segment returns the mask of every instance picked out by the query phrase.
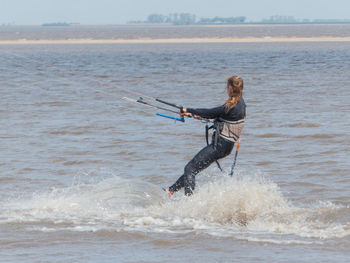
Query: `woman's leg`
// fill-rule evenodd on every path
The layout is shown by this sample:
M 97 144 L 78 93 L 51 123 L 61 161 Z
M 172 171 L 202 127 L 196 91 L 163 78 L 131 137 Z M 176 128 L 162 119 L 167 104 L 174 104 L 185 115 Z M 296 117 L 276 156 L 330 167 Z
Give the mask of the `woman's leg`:
M 218 147 L 214 148 L 213 145 L 208 145 L 195 155 L 195 157 L 185 166 L 184 171 L 184 185 L 185 195 L 192 195 L 192 191 L 194 190 L 195 186 L 195 175 L 209 166 L 218 159 Z
M 179 191 L 181 188 L 185 187 L 185 194 L 189 196 L 192 192 L 191 188 L 194 189 L 195 185 L 195 175 L 202 170 L 206 168 L 213 162 L 216 160 L 215 157 L 216 156 L 214 147 L 211 145 L 209 145 L 204 148 L 185 166 L 184 170 L 184 174 L 171 186 L 169 188 L 170 191 L 173 192 Z
M 209 166 L 215 161 L 226 156 L 230 154 L 232 150 L 234 145 L 233 143 L 221 138 L 220 137 L 217 144 L 214 148 L 213 143 L 205 147 L 199 152 L 196 155 L 185 167 L 184 174 L 168 189 L 172 192 L 179 191 L 183 186 L 185 189 L 185 195 L 191 195 L 195 187 L 195 175 Z
M 180 189 L 184 187 L 184 175 L 183 175 L 181 176 L 180 176 L 176 182 L 171 186 L 168 188 L 172 193 L 175 192 L 179 191 Z

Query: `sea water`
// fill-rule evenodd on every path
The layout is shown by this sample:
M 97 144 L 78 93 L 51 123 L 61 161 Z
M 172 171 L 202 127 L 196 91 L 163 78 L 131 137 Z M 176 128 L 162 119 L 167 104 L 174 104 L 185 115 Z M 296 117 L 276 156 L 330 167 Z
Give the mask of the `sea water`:
M 350 180 L 349 143 L 350 121 L 350 47 L 348 42 L 297 43 L 238 43 L 154 44 L 0 45 L 0 156 L 0 262 L 278 262 L 348 262 L 350 258 Z M 183 123 L 156 116 L 157 110 L 122 100 L 124 95 L 137 100 L 138 95 L 122 91 L 119 87 L 166 100 L 189 107 L 214 107 L 226 101 L 225 82 L 230 75 L 240 75 L 244 80 L 244 96 L 247 106 L 247 117 L 234 176 L 229 176 L 234 154 L 221 161 L 224 173 L 213 165 L 198 175 L 194 195 L 185 198 L 182 191 L 169 198 L 161 189 L 171 184 L 182 174 L 184 165 L 205 145 L 204 123 L 189 118 Z M 148 102 L 157 103 L 151 99 L 143 98 Z

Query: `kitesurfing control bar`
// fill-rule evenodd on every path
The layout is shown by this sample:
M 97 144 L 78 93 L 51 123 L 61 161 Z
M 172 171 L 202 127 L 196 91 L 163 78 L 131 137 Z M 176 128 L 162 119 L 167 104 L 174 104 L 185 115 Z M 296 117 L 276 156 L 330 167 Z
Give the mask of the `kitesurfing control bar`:
M 180 114 L 181 113 L 185 112 L 183 110 L 183 106 L 182 106 L 172 103 L 156 98 L 155 100 L 158 102 L 165 104 L 172 107 L 178 108 L 180 110 Z M 190 118 L 193 116 L 189 115 L 187 115 L 185 116 Z M 182 117 L 181 120 L 182 121 L 184 122 L 184 117 Z
M 141 104 L 142 105 L 158 109 L 173 113 L 178 114 L 178 112 L 176 111 L 161 107 L 151 104 L 143 100 L 143 98 L 141 97 L 137 100 L 126 97 L 124 97 L 121 99 L 128 101 Z M 162 114 L 160 113 L 156 113 L 157 116 L 159 116 L 175 120 L 183 122 L 185 121 L 183 117 L 182 118 L 174 116 Z
M 177 113 L 179 112 L 176 112 L 176 111 L 161 107 L 151 104 L 145 101 L 144 102 L 141 96 L 138 100 L 137 100 L 126 97 L 124 97 L 121 99 L 128 101 L 136 103 L 139 103 L 143 105 L 158 109 L 174 113 L 178 114 Z
M 157 113 L 155 114 L 158 116 L 159 116 L 172 119 L 183 122 L 185 122 L 184 118 L 182 118 L 174 116 L 168 115 Z
M 181 111 L 183 110 L 183 106 L 176 105 L 176 104 L 165 101 L 160 99 L 156 98 L 156 101 L 170 106 L 180 109 Z

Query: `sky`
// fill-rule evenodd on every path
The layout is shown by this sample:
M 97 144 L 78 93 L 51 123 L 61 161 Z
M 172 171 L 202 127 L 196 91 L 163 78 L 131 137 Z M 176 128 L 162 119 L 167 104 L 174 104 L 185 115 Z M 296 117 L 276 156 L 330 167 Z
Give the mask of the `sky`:
M 350 0 L 240 0 L 242 1 L 234 0 L 0 0 L 0 24 L 32 25 L 56 22 L 65 22 L 87 24 L 123 24 L 133 20 L 146 20 L 148 15 L 155 13 L 166 15 L 173 13 L 189 13 L 194 14 L 199 18 L 221 16 L 219 17 L 245 16 L 247 21 L 260 21 L 273 15 L 292 16 L 298 19 L 350 19 Z

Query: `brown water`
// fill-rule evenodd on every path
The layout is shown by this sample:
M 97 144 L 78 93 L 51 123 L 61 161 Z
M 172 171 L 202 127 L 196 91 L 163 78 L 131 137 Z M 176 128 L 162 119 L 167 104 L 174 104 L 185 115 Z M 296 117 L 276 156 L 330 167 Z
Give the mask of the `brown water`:
M 0 254 L 2 262 L 163 262 L 203 261 L 209 262 L 348 262 L 350 258 L 350 190 L 349 136 L 350 128 L 350 48 L 349 43 L 314 43 L 184 44 L 82 45 L 0 45 L 0 139 Z M 180 193 L 169 199 L 161 189 L 177 179 L 186 163 L 205 143 L 203 122 L 191 120 L 181 123 L 155 116 L 156 111 L 120 99 L 125 96 L 138 98 L 115 87 L 103 85 L 107 83 L 191 107 L 209 107 L 221 104 L 225 98 L 225 78 L 233 74 L 241 75 L 245 81 L 245 97 L 248 115 L 234 177 L 227 177 L 234 155 L 220 161 L 226 172 L 222 173 L 213 165 L 197 176 L 197 188 L 192 198 L 186 198 Z
M 97 25 L 93 26 L 79 25 L 75 25 L 64 27 L 20 26 L 0 27 L 0 40 L 18 40 L 23 39 L 32 40 L 45 39 L 50 40 L 73 39 L 128 39 L 149 38 L 153 39 L 166 38 L 206 38 L 253 37 L 322 37 L 326 36 L 331 37 L 350 37 L 350 24 L 330 25 L 257 25 L 252 24 L 242 25 L 212 26 L 175 26 L 161 25 L 155 26 L 139 25 L 117 25 L 101 26 Z

